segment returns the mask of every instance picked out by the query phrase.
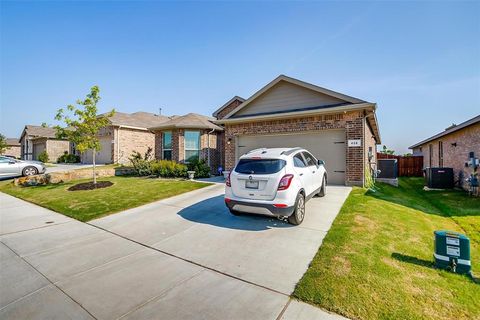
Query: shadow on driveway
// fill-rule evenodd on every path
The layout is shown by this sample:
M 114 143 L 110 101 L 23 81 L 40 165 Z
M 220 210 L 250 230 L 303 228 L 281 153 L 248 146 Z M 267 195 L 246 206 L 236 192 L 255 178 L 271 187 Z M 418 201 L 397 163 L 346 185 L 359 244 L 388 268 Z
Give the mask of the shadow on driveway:
M 261 231 L 276 228 L 289 228 L 293 226 L 285 222 L 281 221 L 274 217 L 246 214 L 239 216 L 234 216 L 229 212 L 224 203 L 224 195 L 219 195 L 198 202 L 179 211 L 178 215 L 187 220 L 202 224 L 206 224 L 218 227 L 231 229 L 251 231 Z

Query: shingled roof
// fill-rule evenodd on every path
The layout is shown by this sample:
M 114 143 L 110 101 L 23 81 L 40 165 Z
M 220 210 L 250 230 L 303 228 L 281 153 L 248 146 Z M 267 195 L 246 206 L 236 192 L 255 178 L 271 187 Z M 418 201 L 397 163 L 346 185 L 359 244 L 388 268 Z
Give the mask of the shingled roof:
M 22 135 L 26 135 L 34 137 L 55 138 L 56 138 L 56 129 L 50 127 L 46 127 L 34 125 L 26 125 Z
M 20 144 L 18 140 L 18 138 L 6 138 L 5 140 L 7 145 L 10 146 L 20 146 Z
M 170 118 L 162 115 L 158 115 L 153 113 L 143 112 L 136 112 L 131 114 L 120 112 L 115 112 L 113 116 L 109 118 L 112 125 L 117 126 L 124 126 L 145 129 L 155 126 L 170 120 Z M 102 114 L 101 116 L 106 114 Z
M 480 122 L 480 115 L 478 115 L 458 125 L 453 125 L 445 129 L 444 131 L 437 134 L 429 138 L 415 144 L 409 147 L 409 149 L 417 148 L 418 147 L 431 141 L 439 138 L 462 129 Z
M 182 116 L 173 116 L 169 118 L 169 120 L 163 123 L 149 128 L 151 130 L 171 129 L 178 128 L 205 129 L 213 129 L 219 131 L 223 131 L 223 128 L 213 123 L 214 118 L 209 117 L 202 115 L 194 113 L 189 113 Z

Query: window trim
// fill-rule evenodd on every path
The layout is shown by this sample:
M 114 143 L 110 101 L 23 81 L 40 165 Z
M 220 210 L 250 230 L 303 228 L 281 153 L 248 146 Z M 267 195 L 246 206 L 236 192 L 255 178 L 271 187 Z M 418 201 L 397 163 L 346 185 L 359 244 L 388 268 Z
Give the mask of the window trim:
M 173 135 L 172 131 L 163 131 L 162 134 L 162 160 L 173 160 L 172 153 L 172 149 Z M 170 145 L 171 145 L 169 149 L 164 147 L 165 143 L 164 139 L 165 135 L 165 133 L 170 133 Z M 166 151 L 170 151 L 171 155 L 171 159 L 165 159 L 165 155 L 164 152 Z
M 198 160 L 200 160 L 201 152 L 201 131 L 199 130 L 185 130 L 184 133 L 183 138 L 184 136 L 184 163 L 189 163 L 189 161 L 187 161 L 186 153 L 188 153 L 185 151 L 198 151 Z M 186 134 L 187 132 L 191 132 L 198 133 L 198 149 L 193 149 L 187 148 L 186 138 Z

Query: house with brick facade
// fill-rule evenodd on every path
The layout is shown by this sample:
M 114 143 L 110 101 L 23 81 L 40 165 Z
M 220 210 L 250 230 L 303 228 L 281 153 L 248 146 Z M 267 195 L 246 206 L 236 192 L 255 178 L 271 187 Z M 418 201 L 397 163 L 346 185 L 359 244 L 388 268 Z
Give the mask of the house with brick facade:
M 101 148 L 96 154 L 96 163 L 106 164 L 111 163 L 130 164 L 129 159 L 134 152 L 144 155 L 150 147 L 156 159 L 172 160 L 183 163 L 187 163 L 193 159 L 204 159 L 210 166 L 214 174 L 222 161 L 222 144 L 221 136 L 223 129 L 212 122 L 213 118 L 193 113 L 185 115 L 164 116 L 145 112 L 126 113 L 117 112 L 109 119 L 110 125 L 100 131 L 99 136 Z M 81 155 L 82 163 L 91 163 L 93 159 L 90 150 Z
M 214 118 L 194 113 L 190 113 L 182 116 L 172 116 L 169 120 L 158 125 L 149 128 L 149 130 L 155 133 L 155 155 L 157 159 L 172 160 L 183 163 L 187 163 L 195 159 L 203 159 L 210 166 L 212 173 L 216 173 L 218 168 L 223 162 L 223 128 L 213 123 Z
M 9 156 L 15 158 L 20 159 L 21 155 L 21 146 L 19 141 L 18 138 L 6 138 L 5 140 L 7 147 L 6 149 L 1 155 Z
M 152 154 L 155 154 L 155 134 L 149 130 L 149 127 L 156 126 L 171 119 L 165 116 L 146 112 L 137 112 L 131 113 L 115 112 L 113 116 L 109 118 L 110 124 L 106 127 L 100 130 L 98 137 L 100 142 L 101 149 L 96 152 L 95 159 L 96 163 L 103 164 L 115 163 L 126 164 L 130 163 L 129 158 L 133 152 L 138 152 L 143 155 L 149 148 L 152 148 Z M 92 163 L 93 159 L 92 155 L 92 151 L 88 150 L 81 155 L 81 163 Z
M 40 153 L 46 151 L 49 157 L 50 162 L 56 162 L 58 158 L 66 152 L 69 153 L 75 153 L 73 144 L 67 140 L 56 138 L 56 129 L 50 127 L 31 125 L 26 125 L 19 140 L 20 146 L 20 158 L 24 160 L 37 160 Z
M 456 185 L 467 188 L 466 180 L 472 172 L 472 168 L 466 165 L 471 157 L 480 158 L 480 115 L 479 115 L 457 125 L 452 125 L 448 127 L 443 131 L 417 143 L 408 148 L 412 149 L 414 155 L 419 155 L 423 156 L 423 160 L 424 168 L 431 167 L 451 167 L 454 171 Z
M 226 170 L 231 170 L 240 156 L 253 149 L 264 147 L 303 147 L 312 152 L 317 158 L 325 161 L 328 174 L 328 182 L 332 184 L 351 185 L 364 185 L 365 175 L 376 162 L 376 145 L 381 143 L 375 103 L 369 102 L 298 80 L 281 74 L 247 99 L 235 97 L 212 114 L 217 118 L 216 123 L 223 127 L 224 165 Z

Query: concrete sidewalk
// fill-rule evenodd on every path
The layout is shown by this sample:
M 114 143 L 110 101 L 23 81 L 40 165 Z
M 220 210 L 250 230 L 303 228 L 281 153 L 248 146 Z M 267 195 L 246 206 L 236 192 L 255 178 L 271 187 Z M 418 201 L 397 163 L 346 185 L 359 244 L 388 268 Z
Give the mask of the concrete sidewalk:
M 292 300 L 286 291 L 291 290 L 290 282 L 274 281 L 275 277 L 261 278 L 263 266 L 272 262 L 278 255 L 264 256 L 262 265 L 256 267 L 250 262 L 244 265 L 232 255 L 223 256 L 230 250 L 237 250 L 242 245 L 230 247 L 227 241 L 243 236 L 247 250 L 258 244 L 254 239 L 259 236 L 261 241 L 275 240 L 280 235 L 261 236 L 262 232 L 268 235 L 270 230 L 278 230 L 289 237 L 302 237 L 302 229 L 322 233 L 313 247 L 318 248 L 325 231 L 310 228 L 328 228 L 334 219 L 320 219 L 312 215 L 303 228 L 284 227 L 282 222 L 256 217 L 242 217 L 238 220 L 228 221 L 236 217 L 223 216 L 216 200 L 209 202 L 219 191 L 216 185 L 104 218 L 93 222 L 96 226 L 80 222 L 4 194 L 0 192 L 0 319 L 116 319 L 120 318 L 143 319 L 341 319 L 337 316 L 306 304 Z M 198 208 L 194 202 L 201 195 L 205 201 Z M 308 205 L 314 209 L 321 200 Z M 240 251 L 239 256 L 244 259 L 248 254 Z M 244 229 L 261 228 L 260 232 Z M 293 258 L 284 260 L 295 265 Z M 252 267 L 260 272 L 246 271 Z M 240 229 L 224 228 L 236 225 Z M 157 210 L 166 206 L 171 210 Z M 226 259 L 232 259 L 230 264 L 225 264 Z M 303 237 L 304 242 L 313 239 Z M 228 251 L 220 251 L 222 245 Z M 208 257 L 202 260 L 200 254 Z M 213 229 L 222 230 L 217 234 Z M 293 274 L 303 274 L 304 270 Z

